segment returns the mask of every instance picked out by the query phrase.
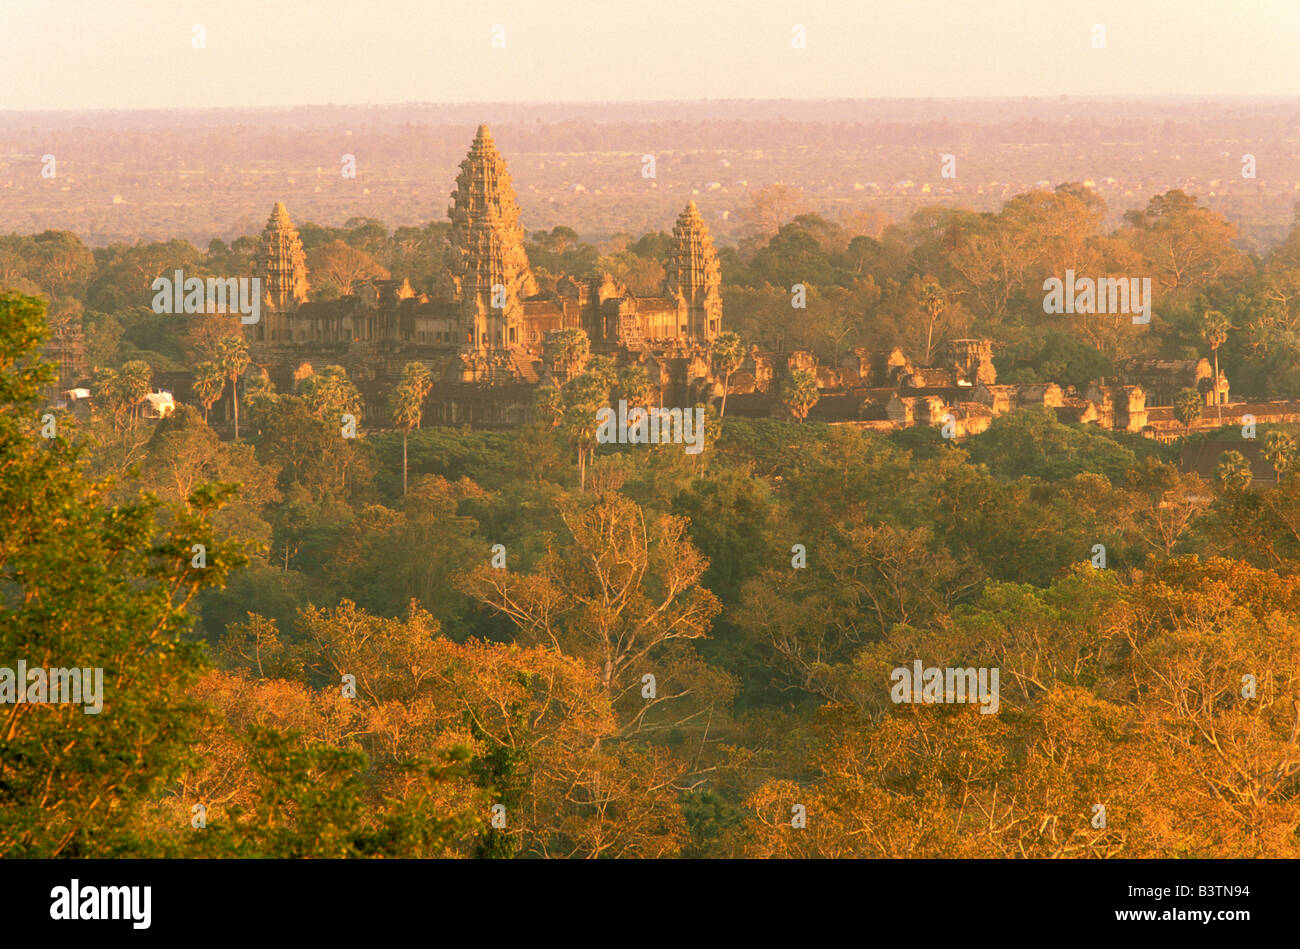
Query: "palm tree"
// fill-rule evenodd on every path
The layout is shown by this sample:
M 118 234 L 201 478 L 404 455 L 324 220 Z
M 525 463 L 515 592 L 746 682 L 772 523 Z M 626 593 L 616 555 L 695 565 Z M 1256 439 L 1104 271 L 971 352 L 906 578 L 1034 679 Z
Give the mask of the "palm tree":
M 411 429 L 421 427 L 425 399 L 432 388 L 432 378 L 428 369 L 421 362 L 411 361 L 405 365 L 402 382 L 393 390 L 391 409 L 394 424 L 403 431 L 403 495 L 407 495 L 408 473 L 408 437 Z
M 433 383 L 432 377 L 428 369 L 421 362 L 411 361 L 404 367 L 403 384 L 410 387 L 418 399 L 421 407 L 421 418 L 424 401 L 432 389 Z M 416 427 L 420 428 L 420 421 L 417 421 Z
M 1190 428 L 1190 424 L 1200 417 L 1203 403 L 1200 395 L 1195 389 L 1185 388 L 1176 393 L 1172 407 L 1175 418 L 1186 428 Z
M 792 417 L 801 423 L 805 420 L 810 410 L 819 399 L 815 375 L 807 370 L 796 369 L 783 380 L 780 389 L 780 396 L 782 403 Z
M 1222 312 L 1212 309 L 1208 309 L 1203 313 L 1202 338 L 1212 350 L 1214 361 L 1214 395 L 1216 407 L 1216 417 L 1221 418 L 1221 409 L 1219 405 L 1219 374 L 1218 349 L 1226 341 L 1228 332 L 1232 327 L 1229 320 Z
M 346 370 L 342 366 L 330 365 L 303 378 L 298 384 L 297 391 L 311 410 L 321 418 L 333 423 L 346 413 L 358 417 L 362 414 L 361 394 L 353 382 L 348 378 Z
M 564 434 L 578 454 L 580 481 L 580 492 L 585 490 L 585 478 L 588 454 L 594 454 L 597 430 L 596 416 L 598 409 L 607 404 L 610 386 L 609 379 L 603 371 L 588 371 L 574 377 L 561 392 L 561 423 Z
M 1190 425 L 1200 417 L 1202 405 L 1201 397 L 1195 389 L 1185 388 L 1178 392 L 1174 399 L 1173 406 L 1173 413 L 1175 417 L 1184 427 L 1184 432 L 1180 455 L 1190 431 Z
M 1250 465 L 1246 458 L 1238 451 L 1227 451 L 1221 455 L 1216 467 L 1214 477 L 1217 484 L 1223 491 L 1237 491 L 1246 490 L 1254 476 Z
M 248 368 L 251 362 L 246 341 L 242 335 L 231 335 L 220 338 L 216 350 L 216 360 L 223 373 L 231 381 L 232 401 L 234 409 L 234 438 L 238 440 L 239 432 L 238 380 Z
M 207 422 L 211 407 L 219 400 L 224 390 L 225 382 L 225 377 L 221 367 L 215 363 L 210 361 L 200 363 L 195 367 L 193 383 L 193 390 L 204 410 L 204 421 Z
M 941 286 L 934 279 L 927 279 L 920 290 L 919 301 L 927 317 L 927 332 L 925 366 L 931 365 L 933 332 L 939 317 L 947 307 L 947 298 Z
M 537 387 L 534 393 L 532 410 L 534 419 L 547 422 L 549 429 L 554 429 L 563 422 L 563 404 L 561 390 L 552 384 L 544 383 Z
M 746 354 L 740 337 L 737 333 L 728 331 L 719 334 L 712 342 L 710 355 L 714 372 L 722 376 L 724 390 L 720 414 L 720 418 L 725 416 L 725 412 L 730 376 L 741 366 Z
M 129 405 L 132 419 L 135 420 L 137 407 L 145 398 L 151 390 L 153 370 L 149 364 L 142 360 L 132 360 L 123 364 L 120 371 L 120 378 L 123 396 Z
M 126 406 L 127 401 L 123 381 L 120 374 L 116 370 L 109 368 L 98 370 L 94 379 L 94 393 L 96 405 L 102 406 L 110 411 L 113 416 L 115 431 L 121 428 L 121 416 Z
M 646 369 L 640 365 L 633 365 L 618 370 L 616 386 L 619 396 L 627 401 L 629 407 L 646 407 L 657 399 L 656 387 L 652 381 Z
M 419 426 L 422 419 L 423 400 L 416 387 L 409 380 L 405 380 L 393 390 L 391 408 L 394 424 L 403 431 L 403 495 L 407 495 L 408 473 L 408 438 L 410 430 Z
M 1264 437 L 1261 453 L 1275 471 L 1276 481 L 1280 483 L 1281 477 L 1290 467 L 1293 462 L 1297 445 L 1293 437 L 1283 432 L 1277 431 L 1271 431 Z
M 575 370 L 581 369 L 590 352 L 590 341 L 585 331 L 575 328 L 567 328 L 547 334 L 543 344 L 543 361 L 552 375 L 561 374 L 565 375 L 567 380 Z

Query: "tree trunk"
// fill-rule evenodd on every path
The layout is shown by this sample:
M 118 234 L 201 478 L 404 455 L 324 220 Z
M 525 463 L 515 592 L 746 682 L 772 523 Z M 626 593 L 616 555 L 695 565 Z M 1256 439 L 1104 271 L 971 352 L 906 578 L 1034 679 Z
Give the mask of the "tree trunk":
M 407 442 L 409 431 L 404 429 L 403 434 L 403 496 L 407 496 L 407 487 L 408 479 L 407 477 L 408 467 Z
M 1218 383 L 1219 377 L 1219 368 L 1217 351 L 1219 347 L 1215 346 L 1213 350 L 1214 356 L 1214 371 L 1213 390 L 1216 408 L 1216 418 L 1221 420 L 1221 407 L 1219 397 Z

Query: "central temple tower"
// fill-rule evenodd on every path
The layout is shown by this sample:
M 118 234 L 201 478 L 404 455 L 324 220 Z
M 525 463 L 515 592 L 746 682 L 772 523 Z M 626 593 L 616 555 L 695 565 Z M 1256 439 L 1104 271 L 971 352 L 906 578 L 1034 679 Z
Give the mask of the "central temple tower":
M 452 225 L 449 237 L 451 248 L 450 269 L 459 285 L 463 309 L 461 343 L 480 349 L 515 347 L 524 344 L 523 299 L 539 292 L 527 259 L 519 209 L 505 161 L 498 152 L 486 125 L 480 125 L 466 159 L 461 163 L 449 215 Z
M 720 263 L 713 241 L 695 203 L 691 201 L 678 218 L 673 231 L 672 255 L 667 270 L 666 290 L 677 300 L 682 335 L 698 340 L 709 340 L 720 332 L 722 304 Z
M 270 311 L 254 331 L 259 339 L 290 339 L 292 334 L 285 315 L 307 299 L 308 291 L 308 275 L 305 255 L 298 231 L 293 225 L 283 202 L 277 200 L 261 237 L 255 255 L 255 272 L 262 280 L 263 303 Z

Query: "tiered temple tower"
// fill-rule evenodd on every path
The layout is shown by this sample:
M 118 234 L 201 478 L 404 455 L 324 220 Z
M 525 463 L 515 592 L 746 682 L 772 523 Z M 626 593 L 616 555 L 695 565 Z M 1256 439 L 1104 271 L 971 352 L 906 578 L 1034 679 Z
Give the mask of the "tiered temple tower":
M 713 241 L 695 203 L 691 201 L 679 217 L 673 231 L 674 245 L 668 269 L 667 291 L 678 300 L 679 320 L 687 335 L 696 340 L 709 340 L 719 333 L 722 313 L 720 264 Z
M 261 278 L 264 304 L 274 311 L 264 317 L 263 339 L 279 339 L 281 332 L 289 332 L 287 322 L 278 316 L 294 309 L 307 298 L 308 286 L 306 260 L 299 233 L 292 223 L 283 202 L 277 200 L 263 233 L 256 257 L 256 274 Z
M 539 292 L 530 269 L 524 245 L 525 232 L 520 222 L 520 212 L 505 161 L 497 150 L 486 125 L 481 125 L 460 170 L 449 214 L 452 224 L 449 239 L 452 248 L 449 268 L 459 284 L 463 309 L 461 342 L 479 350 L 522 346 L 525 340 L 522 300 Z

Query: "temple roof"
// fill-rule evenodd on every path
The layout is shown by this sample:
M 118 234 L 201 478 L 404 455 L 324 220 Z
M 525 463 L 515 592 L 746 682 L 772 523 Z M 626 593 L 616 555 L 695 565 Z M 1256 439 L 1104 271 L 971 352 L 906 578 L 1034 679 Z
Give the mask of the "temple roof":
M 294 228 L 286 207 L 283 201 L 276 201 L 267 223 L 267 229 L 274 230 L 293 230 Z

